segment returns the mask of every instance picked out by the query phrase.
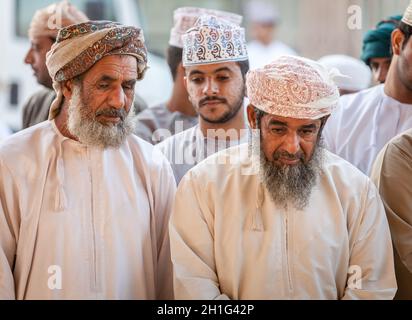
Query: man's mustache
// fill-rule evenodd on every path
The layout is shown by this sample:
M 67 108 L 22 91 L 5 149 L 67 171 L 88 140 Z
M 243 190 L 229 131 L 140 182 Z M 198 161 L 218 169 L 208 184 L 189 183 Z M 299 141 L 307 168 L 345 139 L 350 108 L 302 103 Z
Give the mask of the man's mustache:
M 123 121 L 127 116 L 127 112 L 123 109 L 108 108 L 97 111 L 96 114 L 95 112 L 96 117 L 103 116 L 114 117 L 118 117 Z
M 208 102 L 214 102 L 227 103 L 227 100 L 225 98 L 221 97 L 207 97 L 202 99 L 201 99 L 199 103 L 199 106 L 202 106 Z
M 300 151 L 295 154 L 291 154 L 286 151 L 275 151 L 273 155 L 273 159 L 274 161 L 278 161 L 281 158 L 293 161 L 294 160 L 299 160 L 303 161 L 305 160 L 305 156 L 303 152 L 301 151 Z

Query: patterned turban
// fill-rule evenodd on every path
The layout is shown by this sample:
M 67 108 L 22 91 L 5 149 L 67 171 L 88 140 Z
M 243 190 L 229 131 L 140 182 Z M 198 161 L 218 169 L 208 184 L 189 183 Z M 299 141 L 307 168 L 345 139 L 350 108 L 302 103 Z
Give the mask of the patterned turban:
M 138 72 L 138 80 L 142 79 L 147 66 L 147 51 L 144 42 L 143 31 L 137 27 L 125 26 L 118 23 L 107 21 L 90 21 L 85 23 L 70 26 L 60 30 L 56 42 L 47 54 L 46 63 L 49 73 L 53 81 L 53 87 L 57 93 L 57 97 L 53 102 L 50 110 L 49 119 L 55 118 L 60 110 L 62 99 L 61 82 L 74 78 L 84 73 L 105 56 L 114 55 L 129 55 L 137 58 Z
M 328 70 L 322 65 L 314 61 L 300 57 L 286 56 L 282 56 L 260 69 L 249 71 L 246 77 L 247 94 L 251 104 L 257 108 L 267 113 L 283 117 L 288 117 L 300 119 L 319 119 L 331 113 L 333 109 L 337 106 L 339 98 L 339 92 L 337 87 L 332 78 L 338 76 L 342 76 L 336 69 Z
M 375 58 L 392 58 L 391 47 L 391 36 L 392 32 L 396 29 L 399 23 L 403 16 L 397 15 L 399 16 L 392 16 L 385 20 L 380 21 L 377 25 L 375 29 L 368 31 L 365 35 L 363 41 L 363 45 L 361 58 L 366 64 L 370 65 L 370 59 Z
M 179 48 L 183 48 L 182 36 L 191 28 L 194 26 L 199 17 L 206 14 L 215 16 L 226 20 L 236 25 L 240 26 L 243 18 L 242 16 L 232 13 L 218 10 L 202 8 L 192 7 L 182 7 L 174 10 L 174 25 L 171 31 L 169 45 L 174 46 Z
M 32 19 L 29 29 L 29 37 L 31 41 L 36 38 L 42 36 L 48 37 L 54 39 L 57 37 L 59 29 L 72 25 L 88 21 L 88 19 L 85 14 L 80 11 L 66 0 L 52 4 L 45 8 L 36 11 Z
M 212 15 L 202 15 L 197 21 L 194 27 L 188 30 L 186 34 L 182 36 L 183 42 L 183 67 L 206 64 L 219 63 L 231 61 L 241 61 L 248 60 L 248 56 L 246 47 L 245 30 L 237 25 L 230 22 Z

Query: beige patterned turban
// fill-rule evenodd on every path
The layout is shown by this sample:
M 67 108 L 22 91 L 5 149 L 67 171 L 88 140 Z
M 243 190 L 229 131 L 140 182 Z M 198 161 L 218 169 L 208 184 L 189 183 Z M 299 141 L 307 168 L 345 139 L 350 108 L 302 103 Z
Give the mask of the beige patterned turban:
M 199 17 L 206 14 L 215 16 L 226 20 L 230 22 L 239 26 L 241 24 L 243 17 L 237 14 L 231 13 L 229 12 L 211 9 L 192 7 L 182 7 L 174 10 L 174 25 L 171 31 L 169 45 L 174 46 L 179 48 L 183 48 L 182 36 L 191 28 L 194 26 Z
M 243 61 L 248 60 L 248 56 L 245 37 L 245 29 L 227 20 L 211 15 L 202 15 L 196 22 L 194 27 L 188 30 L 182 37 L 183 43 L 183 56 L 182 58 L 184 67 L 196 65 L 211 64 L 232 61 Z
M 311 60 L 299 57 L 285 56 L 281 56 L 268 65 L 260 69 L 249 71 L 246 77 L 247 94 L 251 104 L 257 108 L 267 113 L 279 116 L 301 119 L 319 119 L 331 113 L 334 108 L 338 105 L 339 95 L 338 89 L 333 79 L 337 76 L 342 76 L 337 69 L 328 70 L 321 64 Z
M 59 29 L 72 25 L 88 21 L 88 19 L 85 14 L 80 11 L 66 0 L 56 3 L 54 3 L 47 7 L 36 11 L 32 19 L 29 29 L 29 38 L 32 40 L 40 36 L 44 36 L 56 39 Z
M 138 69 L 138 80 L 142 79 L 147 66 L 147 51 L 144 42 L 143 31 L 136 27 L 126 26 L 110 21 L 91 21 L 84 23 L 70 26 L 60 30 L 56 42 L 47 54 L 46 63 L 49 73 L 53 81 L 53 87 L 57 93 L 57 97 L 53 102 L 50 110 L 49 119 L 53 119 L 59 113 L 62 101 L 61 82 L 71 79 L 84 73 L 105 56 L 114 55 L 129 55 L 133 56 L 137 59 Z

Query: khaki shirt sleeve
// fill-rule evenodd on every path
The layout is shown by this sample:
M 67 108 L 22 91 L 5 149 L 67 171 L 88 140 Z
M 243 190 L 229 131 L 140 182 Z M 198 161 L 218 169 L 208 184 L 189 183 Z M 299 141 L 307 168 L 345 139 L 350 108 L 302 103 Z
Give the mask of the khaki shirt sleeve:
M 391 231 L 393 243 L 403 263 L 412 274 L 412 182 L 412 137 L 405 136 L 395 140 L 389 144 L 379 155 L 372 171 L 372 178 L 378 188 L 384 203 L 385 208 Z

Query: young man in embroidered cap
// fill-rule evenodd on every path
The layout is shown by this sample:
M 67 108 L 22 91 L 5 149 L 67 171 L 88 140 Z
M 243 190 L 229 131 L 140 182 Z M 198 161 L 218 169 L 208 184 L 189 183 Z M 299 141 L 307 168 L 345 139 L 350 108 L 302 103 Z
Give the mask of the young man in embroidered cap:
M 172 95 L 167 102 L 161 104 L 147 109 L 137 115 L 138 122 L 135 134 L 149 142 L 156 144 L 170 136 L 195 126 L 198 122 L 197 113 L 192 104 L 189 100 L 187 91 L 184 82 L 185 71 L 182 64 L 182 58 L 183 46 L 182 37 L 187 30 L 193 27 L 198 18 L 204 14 L 211 14 L 229 20 L 234 23 L 240 25 L 242 17 L 236 14 L 222 11 L 202 8 L 190 7 L 183 7 L 174 10 L 174 26 L 171 30 L 169 45 L 167 51 L 167 59 L 173 79 L 174 83 Z
M 324 130 L 324 135 L 327 148 L 331 151 L 352 163 L 365 174 L 369 175 L 375 158 L 390 139 L 412 127 L 412 60 L 410 35 L 412 34 L 412 3 L 410 4 L 398 28 L 392 34 L 392 45 L 393 57 L 385 83 L 352 95 L 345 95 L 340 100 L 341 107 L 331 116 Z
M 392 55 L 391 34 L 398 26 L 402 18 L 399 14 L 395 16 L 392 16 L 387 19 L 380 21 L 373 30 L 369 30 L 365 35 L 363 41 L 363 45 L 361 59 L 371 68 L 373 75 L 373 79 L 375 83 L 384 83 L 392 60 Z
M 244 29 L 228 20 L 211 15 L 202 15 L 193 28 L 189 29 L 183 37 L 183 65 L 185 69 L 185 84 L 189 95 L 189 99 L 199 115 L 199 124 L 194 127 L 169 138 L 157 146 L 164 153 L 171 163 L 177 183 L 195 165 L 215 152 L 240 143 L 247 141 L 247 132 L 245 126 L 243 106 L 245 91 L 245 76 L 249 68 L 247 52 L 245 42 Z
M 172 297 L 171 266 L 167 226 L 175 189 L 175 181 L 169 164 L 162 154 L 155 152 L 152 146 L 132 134 L 134 128 L 131 111 L 136 81 L 142 78 L 147 66 L 147 54 L 141 29 L 104 21 L 91 21 L 62 29 L 47 58 L 47 64 L 57 96 L 51 107 L 50 120 L 20 132 L 0 145 L 0 299 L 166 299 Z
M 175 297 L 181 299 L 392 299 L 396 291 L 391 241 L 383 206 L 376 189 L 369 179 L 344 160 L 323 149 L 320 144 L 322 129 L 329 115 L 338 102 L 339 93 L 328 72 L 322 65 L 307 59 L 285 56 L 262 68 L 249 72 L 246 84 L 250 104 L 247 109 L 250 126 L 257 131 L 251 143 L 228 149 L 214 155 L 191 170 L 179 184 L 170 226 L 171 247 L 174 270 Z

